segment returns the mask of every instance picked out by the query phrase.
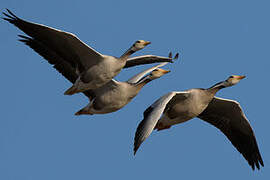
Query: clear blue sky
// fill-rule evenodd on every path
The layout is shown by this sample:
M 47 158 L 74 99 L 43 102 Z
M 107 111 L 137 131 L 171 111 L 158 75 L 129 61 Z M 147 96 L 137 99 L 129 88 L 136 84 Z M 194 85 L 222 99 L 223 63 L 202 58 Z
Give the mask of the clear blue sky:
M 221 180 L 236 179 L 252 180 L 257 179 L 270 179 L 269 159 L 270 155 L 269 126 L 270 128 L 269 112 L 270 20 L 269 1 L 239 0 L 218 1 L 214 0 L 136 1 L 84 1 L 80 0 L 68 1 L 2 0 L 0 4 L 1 12 L 7 7 L 20 17 L 36 22 L 74 33 L 82 40 L 104 54 L 119 56 L 135 41 L 139 39 L 149 40 L 153 43 L 135 55 L 150 54 L 166 56 L 169 51 L 180 52 L 180 61 L 167 66 L 172 72 L 146 86 L 136 98 L 122 110 L 111 114 L 79 117 L 72 115 L 88 103 L 84 95 L 64 96 L 64 91 L 71 85 L 42 58 L 29 48 L 17 41 L 17 34 L 24 34 L 3 20 L 0 21 L 1 42 L 1 63 L 0 80 L 1 84 L 0 103 L 1 108 L 0 127 L 0 179 L 7 180 L 64 180 L 115 179 L 217 179 Z M 173 90 L 182 90 L 199 87 L 206 88 L 233 74 L 245 75 L 248 77 L 237 85 L 220 91 L 217 96 L 236 100 L 240 102 L 255 132 L 265 166 L 261 171 L 253 171 L 241 155 L 217 129 L 199 119 L 195 119 L 162 132 L 155 132 L 143 143 L 135 158 L 132 151 L 134 134 L 137 126 L 142 119 L 142 113 L 151 103 L 162 95 Z M 125 80 L 148 66 L 144 66 L 122 71 L 117 80 Z

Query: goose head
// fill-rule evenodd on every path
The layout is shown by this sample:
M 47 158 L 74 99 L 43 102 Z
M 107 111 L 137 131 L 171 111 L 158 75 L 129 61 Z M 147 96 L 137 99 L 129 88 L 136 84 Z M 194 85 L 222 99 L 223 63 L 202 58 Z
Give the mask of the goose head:
M 132 45 L 131 50 L 135 51 L 135 52 L 140 50 L 147 46 L 148 45 L 152 43 L 150 41 L 138 40 Z
M 150 80 L 153 80 L 159 78 L 164 75 L 170 72 L 170 70 L 166 70 L 159 68 L 158 68 L 154 70 L 148 75 L 150 76 L 148 76 Z
M 128 57 L 137 51 L 141 50 L 142 49 L 148 45 L 152 43 L 149 41 L 140 40 L 136 41 L 120 58 L 121 59 L 127 60 Z
M 226 86 L 227 87 L 232 86 L 240 82 L 240 80 L 244 79 L 246 76 L 236 75 L 231 75 L 228 79 L 224 81 L 224 83 Z
M 162 76 L 170 72 L 169 70 L 165 70 L 160 68 L 157 68 L 154 70 L 148 75 L 144 77 L 135 84 L 136 87 L 139 87 L 139 89 L 143 87 L 145 85 L 151 81 L 161 77 Z
M 209 88 L 212 89 L 221 89 L 227 87 L 229 87 L 235 85 L 240 82 L 240 80 L 244 79 L 247 76 L 239 75 L 232 75 L 224 81 L 218 83 L 211 87 Z

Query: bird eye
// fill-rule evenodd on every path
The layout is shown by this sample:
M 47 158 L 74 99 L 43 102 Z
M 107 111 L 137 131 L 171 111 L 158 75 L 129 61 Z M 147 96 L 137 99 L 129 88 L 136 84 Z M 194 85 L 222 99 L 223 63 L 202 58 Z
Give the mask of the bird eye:
M 228 77 L 231 78 L 233 78 L 233 76 Z
M 140 43 L 139 39 L 138 41 L 134 42 L 136 43 Z

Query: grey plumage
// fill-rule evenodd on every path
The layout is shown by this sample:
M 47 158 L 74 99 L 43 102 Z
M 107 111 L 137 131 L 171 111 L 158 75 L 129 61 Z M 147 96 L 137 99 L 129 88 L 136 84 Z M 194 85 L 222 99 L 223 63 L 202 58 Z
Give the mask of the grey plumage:
M 260 164 L 264 167 L 264 165 L 257 143 L 254 133 L 250 125 L 241 108 L 240 104 L 235 101 L 214 97 L 207 107 L 198 117 L 199 118 L 213 125 L 226 135 L 226 136 L 236 148 L 244 157 L 252 168 L 254 171 L 255 165 L 260 170 Z
M 192 89 L 180 92 L 172 92 L 165 95 L 152 104 L 144 113 L 144 118 L 140 123 L 136 131 L 134 141 L 134 155 L 142 143 L 151 133 L 155 129 L 160 130 L 167 129 L 176 124 L 182 123 L 191 119 L 197 117 L 213 125 L 222 131 L 240 153 L 241 153 L 253 170 L 257 167 L 257 169 L 264 165 L 256 140 L 254 133 L 238 102 L 231 100 L 214 97 L 214 96 L 221 88 L 232 86 L 238 83 L 242 79 L 246 76 L 241 76 L 233 75 L 226 80 L 215 85 L 207 89 Z
M 128 57 L 131 53 L 137 51 L 143 48 L 151 42 L 140 40 L 119 58 L 103 55 L 87 45 L 76 36 L 74 34 L 55 29 L 47 26 L 26 21 L 18 17 L 8 9 L 7 10 L 9 14 L 2 12 L 5 16 L 3 19 L 16 26 L 30 37 L 20 36 L 22 41 L 51 63 L 54 64 L 58 71 L 74 84 L 65 94 L 72 95 L 72 94 L 85 91 L 89 89 L 95 89 L 107 83 L 124 68 L 130 67 L 143 64 L 147 64 L 157 62 L 172 62 L 172 59 L 158 56 L 150 55 L 135 57 L 129 60 Z M 65 68 L 60 66 L 65 63 Z M 103 69 L 106 65 L 107 69 Z M 101 70 L 104 73 L 100 73 Z

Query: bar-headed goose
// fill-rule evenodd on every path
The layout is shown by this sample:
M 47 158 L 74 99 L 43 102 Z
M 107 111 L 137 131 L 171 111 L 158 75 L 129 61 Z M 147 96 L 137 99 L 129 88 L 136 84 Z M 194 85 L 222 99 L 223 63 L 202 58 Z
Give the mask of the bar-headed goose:
M 167 62 L 164 62 L 150 68 L 134 76 L 125 82 L 120 82 L 113 79 L 108 83 L 98 89 L 92 90 L 87 91 L 88 95 L 90 101 L 88 105 L 76 113 L 75 115 L 87 114 L 91 115 L 96 114 L 102 114 L 114 112 L 122 108 L 126 105 L 138 94 L 142 87 L 151 81 L 160 77 L 166 74 L 171 71 L 166 70 L 159 68 L 167 64 Z M 178 59 L 178 52 L 174 58 L 174 59 Z M 171 52 L 169 56 L 171 58 Z
M 197 117 L 213 125 L 221 130 L 236 148 L 244 157 L 252 168 L 254 171 L 255 165 L 260 170 L 260 164 L 264 166 L 259 150 L 254 133 L 238 102 L 231 100 L 215 97 L 215 95 L 220 89 L 238 84 L 237 83 L 246 76 L 233 75 L 226 80 L 215 85 L 207 89 L 191 89 L 186 91 L 176 92 L 171 92 L 163 96 L 144 111 L 144 118 L 140 123 L 135 134 L 134 145 L 134 155 L 141 144 L 151 133 L 154 129 L 161 130 L 170 128 L 173 125 L 187 121 L 195 117 Z
M 77 79 L 73 82 L 75 84 L 64 93 L 68 95 L 100 87 L 108 82 L 121 71 L 122 68 L 135 66 L 142 64 L 147 64 L 155 62 L 170 62 L 171 59 L 152 55 L 135 58 L 128 60 L 128 57 L 135 52 L 142 49 L 150 43 L 149 41 L 140 40 L 135 42 L 120 58 L 118 58 L 101 54 L 81 41 L 78 37 L 73 34 L 42 25 L 29 22 L 19 18 L 7 9 L 8 13 L 3 13 L 6 17 L 4 19 L 17 27 L 31 37 L 20 36 L 23 41 L 52 64 L 56 65 L 60 70 L 62 64 L 67 64 L 77 70 Z

